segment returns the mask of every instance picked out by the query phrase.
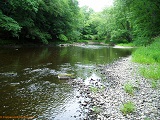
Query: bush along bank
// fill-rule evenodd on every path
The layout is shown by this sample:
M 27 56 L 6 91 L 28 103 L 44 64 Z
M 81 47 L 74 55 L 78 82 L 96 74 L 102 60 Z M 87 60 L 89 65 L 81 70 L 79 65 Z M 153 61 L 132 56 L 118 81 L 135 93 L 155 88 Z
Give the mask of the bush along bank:
M 105 77 L 104 80 L 105 80 L 104 84 L 98 84 L 95 86 L 86 85 L 81 81 L 77 83 L 75 80 L 75 84 L 77 84 L 76 88 L 78 88 L 81 94 L 82 97 L 83 95 L 85 99 L 84 101 L 80 101 L 83 109 L 85 111 L 87 111 L 84 119 L 89 120 L 89 119 L 102 120 L 146 120 L 144 119 L 151 120 L 156 120 L 160 119 L 160 101 L 159 103 L 160 90 L 158 89 L 153 89 L 151 85 L 149 84 L 148 79 L 145 78 L 140 75 L 138 70 L 140 66 L 144 66 L 143 65 L 136 63 L 135 63 L 131 61 L 132 57 L 131 56 L 129 57 L 123 58 L 113 63 L 108 65 L 101 68 L 98 68 Z M 81 97 L 77 96 L 78 100 Z M 93 79 L 90 80 L 93 81 Z

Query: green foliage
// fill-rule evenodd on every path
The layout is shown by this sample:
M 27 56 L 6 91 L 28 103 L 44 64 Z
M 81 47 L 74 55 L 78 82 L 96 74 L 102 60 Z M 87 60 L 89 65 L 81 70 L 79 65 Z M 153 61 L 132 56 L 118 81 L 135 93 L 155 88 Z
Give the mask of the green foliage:
M 135 0 L 136 4 L 135 5 L 131 7 L 131 11 L 134 10 L 134 12 L 132 14 L 131 18 L 132 20 L 131 20 L 134 25 L 133 28 L 134 33 L 132 34 L 134 34 L 136 39 L 138 39 L 142 37 L 142 39 L 143 41 L 145 37 L 146 39 L 146 43 L 145 42 L 145 41 L 142 42 L 146 44 L 150 38 L 154 36 L 160 34 L 158 33 L 159 31 L 159 27 L 156 26 L 159 26 L 159 23 L 157 19 L 159 19 L 160 15 L 157 13 L 160 11 L 156 4 L 159 4 L 155 2 L 159 2 L 157 0 L 153 2 L 152 0 L 147 0 L 141 1 Z M 135 19 L 133 20 L 133 18 L 137 18 Z
M 81 12 L 83 20 L 82 24 L 81 33 L 82 33 L 81 38 L 82 39 L 92 40 L 97 38 L 96 35 L 97 35 L 97 31 L 96 28 L 98 24 L 97 18 L 96 14 L 97 16 L 97 13 L 94 13 L 94 11 L 88 7 L 86 6 L 85 6 L 81 8 Z
M 4 38 L 4 39 L 8 37 L 4 33 L 11 34 L 13 35 L 11 36 L 19 36 L 19 39 L 28 40 L 28 39 L 32 39 L 33 41 L 38 40 L 43 43 L 47 44 L 52 40 L 60 40 L 64 41 L 71 40 L 75 40 L 79 39 L 80 33 L 79 33 L 81 17 L 79 10 L 78 4 L 77 0 L 53 0 L 55 1 L 49 0 L 23 0 L 25 1 L 17 0 L 8 0 L 10 1 L 0 3 L 0 30 L 5 32 L 1 32 L 0 37 Z
M 15 0 L 10 0 L 9 2 L 12 7 L 13 5 L 14 10 L 15 9 L 18 7 L 23 7 L 24 10 L 28 11 L 32 11 L 32 9 L 35 13 L 36 12 L 38 11 L 39 1 L 41 0 L 28 0 L 22 1 L 18 0 L 14 1 Z
M 69 39 L 72 43 L 73 41 L 78 42 L 76 41 L 80 39 L 80 34 L 82 34 L 78 31 L 75 30 L 67 34 L 68 41 Z
M 153 1 L 149 0 L 142 0 L 144 1 L 134 0 L 130 1 L 124 0 L 115 0 L 114 2 L 114 6 L 111 8 L 106 8 L 103 12 L 96 16 L 100 17 L 97 20 L 99 23 L 96 28 L 98 35 L 102 37 L 101 38 L 109 40 L 111 39 L 116 43 L 122 43 L 124 39 L 125 40 L 129 41 L 127 42 L 133 42 L 134 40 L 134 44 L 139 45 L 146 45 L 150 44 L 153 40 L 151 38 L 156 36 L 160 34 L 160 27 L 157 27 L 160 25 L 159 18 L 160 20 L 160 15 L 158 14 L 160 11 L 159 7 L 157 6 L 158 2 L 158 0 Z
M 30 32 L 32 39 L 36 39 L 37 38 L 41 40 L 44 44 L 48 44 L 48 39 L 51 39 L 51 35 L 45 32 L 42 32 L 38 29 L 33 29 L 31 30 L 30 31 Z
M 137 46 L 144 46 L 148 45 L 152 42 L 151 38 L 147 37 L 139 36 L 141 37 L 137 37 L 135 41 L 133 43 Z
M 134 91 L 134 87 L 131 83 L 128 83 L 124 84 L 124 90 L 131 95 L 133 95 Z
M 87 43 L 91 40 L 77 40 L 77 42 L 82 43 Z
M 135 47 L 135 44 L 131 43 L 120 43 L 122 44 L 117 44 L 118 46 L 131 47 Z
M 60 34 L 59 37 L 59 39 L 66 42 L 68 39 L 64 34 Z
M 2 11 L 0 11 L 0 28 L 6 31 L 10 31 L 13 36 L 18 36 L 18 32 L 20 32 L 21 28 L 18 23 L 18 22 L 13 19 L 12 18 L 7 16 L 2 13 Z
M 124 115 L 134 112 L 135 108 L 135 106 L 133 102 L 130 101 L 124 104 L 123 105 L 120 109 L 121 111 Z
M 137 45 L 147 45 L 153 42 L 151 38 L 160 35 L 160 10 L 157 5 L 159 4 L 158 0 L 140 0 L 114 0 L 114 6 L 109 8 L 104 9 L 104 12 L 96 13 L 91 9 L 86 6 L 79 8 L 77 0 L 15 0 L 8 0 L 6 1 L 0 1 L 0 28 L 2 32 L 0 33 L 0 37 L 4 38 L 8 38 L 8 36 L 18 36 L 19 39 L 27 40 L 30 39 L 36 39 L 45 44 L 49 43 L 50 41 L 57 40 L 65 42 L 71 42 L 79 40 L 77 39 L 98 40 L 106 40 L 106 42 L 112 40 L 116 43 L 128 43 L 133 42 Z

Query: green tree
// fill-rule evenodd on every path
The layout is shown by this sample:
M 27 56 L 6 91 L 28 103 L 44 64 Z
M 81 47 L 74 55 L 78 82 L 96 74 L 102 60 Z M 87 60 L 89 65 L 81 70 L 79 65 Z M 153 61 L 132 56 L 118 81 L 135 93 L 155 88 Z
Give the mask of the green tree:
M 91 21 L 91 17 L 94 13 L 93 9 L 92 9 L 87 6 L 83 6 L 81 9 L 82 19 L 82 25 L 83 25 L 81 29 L 81 34 L 82 34 L 81 38 L 84 39 L 90 40 L 93 39 L 93 35 L 96 33 L 95 28 L 97 26 L 94 25 L 92 19 Z
M 114 6 L 111 8 L 106 8 L 102 13 L 101 17 L 101 21 L 99 25 L 97 26 L 97 30 L 99 35 L 104 36 L 103 38 L 111 39 L 112 40 L 118 42 L 124 42 L 124 40 L 127 42 L 134 42 L 137 44 L 145 45 L 151 43 L 153 40 L 151 38 L 159 35 L 160 33 L 160 28 L 158 27 L 160 24 L 159 20 L 160 18 L 160 14 L 157 14 L 160 12 L 159 1 L 157 0 L 145 0 L 141 1 L 137 0 L 115 0 L 114 2 Z
M 18 21 L 16 21 L 10 17 L 7 16 L 2 13 L 2 11 L 0 11 L 0 32 L 1 30 L 0 36 L 2 34 L 6 34 L 7 37 L 10 33 L 11 34 L 14 36 L 18 36 L 19 31 L 20 33 L 21 27 L 17 22 Z
M 130 14 L 131 21 L 133 25 L 133 33 L 135 40 L 138 44 L 142 44 L 142 45 L 150 43 L 152 39 L 151 38 L 156 36 L 160 34 L 160 28 L 158 26 L 160 25 L 159 18 L 160 20 L 160 15 L 158 14 L 160 11 L 158 4 L 159 4 L 158 0 L 146 0 L 142 1 L 134 0 L 131 4 L 131 8 L 132 14 Z
M 26 40 L 21 42 L 29 41 L 31 40 L 37 42 L 41 42 L 47 44 L 51 40 L 64 40 L 63 37 L 59 37 L 61 36 L 65 36 L 65 40 L 69 40 L 78 39 L 80 26 L 79 21 L 80 15 L 79 11 L 78 2 L 75 0 L 27 0 L 23 1 L 19 0 L 8 0 L 4 2 L 1 2 L 0 7 L 0 17 L 1 15 L 0 21 L 1 25 L 0 26 L 0 30 L 3 31 L 0 35 L 4 37 L 4 40 L 8 35 L 5 34 L 8 33 L 10 37 L 13 37 L 18 36 L 19 40 Z M 73 33 L 74 35 L 71 34 Z

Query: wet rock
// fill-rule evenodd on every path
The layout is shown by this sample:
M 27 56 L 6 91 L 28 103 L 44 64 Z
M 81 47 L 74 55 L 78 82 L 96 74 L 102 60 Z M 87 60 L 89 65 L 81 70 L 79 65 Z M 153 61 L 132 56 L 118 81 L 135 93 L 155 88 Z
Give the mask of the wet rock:
M 58 78 L 62 80 L 74 79 L 76 77 L 72 74 L 62 73 L 63 74 L 58 74 Z
M 11 72 L 12 73 L 6 72 L 8 73 L 0 73 L 0 75 L 8 77 L 15 77 L 19 74 L 15 73 Z
M 20 83 L 10 83 L 11 87 L 12 86 L 20 85 Z

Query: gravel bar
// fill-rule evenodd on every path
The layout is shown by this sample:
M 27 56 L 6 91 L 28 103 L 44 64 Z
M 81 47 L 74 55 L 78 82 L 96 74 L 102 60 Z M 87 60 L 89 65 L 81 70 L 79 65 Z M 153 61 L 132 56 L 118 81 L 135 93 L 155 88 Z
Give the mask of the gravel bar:
M 96 84 L 97 88 L 99 89 L 98 92 L 94 92 L 90 90 L 91 86 L 83 84 L 85 83 L 81 81 L 74 81 L 73 83 L 79 90 L 81 95 L 82 96 L 87 100 L 81 101 L 79 102 L 81 102 L 84 118 L 84 120 L 160 120 L 160 89 L 153 89 L 148 79 L 146 79 L 139 74 L 139 67 L 144 65 L 142 65 L 137 63 L 133 63 L 131 60 L 131 56 L 128 57 L 122 58 L 106 66 L 102 66 L 98 68 L 97 69 L 106 77 L 105 80 L 104 85 L 100 84 Z M 129 102 L 127 101 L 131 101 L 135 104 L 136 108 L 134 112 L 126 115 L 123 114 L 120 109 L 124 103 Z M 124 88 L 124 84 L 128 82 L 130 83 L 135 87 L 133 96 L 125 92 Z

